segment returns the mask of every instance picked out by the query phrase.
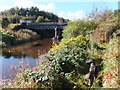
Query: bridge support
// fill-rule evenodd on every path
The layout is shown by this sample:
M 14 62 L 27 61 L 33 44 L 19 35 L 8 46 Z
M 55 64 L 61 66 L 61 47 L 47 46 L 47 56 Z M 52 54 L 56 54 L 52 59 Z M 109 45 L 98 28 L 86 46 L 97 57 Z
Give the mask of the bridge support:
M 55 36 L 51 39 L 55 40 L 58 40 L 59 39 L 58 30 L 57 32 L 57 27 L 53 30 L 55 30 L 54 35 Z
M 55 29 L 55 37 L 57 40 L 57 26 Z
M 59 39 L 59 37 L 57 27 L 55 29 L 55 35 L 54 39 Z

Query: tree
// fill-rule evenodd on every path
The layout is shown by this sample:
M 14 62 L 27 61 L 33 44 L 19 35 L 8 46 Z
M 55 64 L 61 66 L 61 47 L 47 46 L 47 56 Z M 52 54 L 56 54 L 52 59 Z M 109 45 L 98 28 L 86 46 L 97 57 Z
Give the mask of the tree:
M 13 7 L 14 8 L 9 8 L 11 9 L 7 10 L 0 12 L 0 15 L 9 17 L 13 16 L 17 16 L 26 17 L 26 19 L 30 20 L 33 19 L 31 20 L 35 20 L 37 21 L 35 22 L 40 22 L 47 21 L 45 22 L 49 21 L 54 22 L 58 22 L 59 17 L 56 15 L 50 12 L 41 11 L 36 7 L 27 8 L 23 8 Z M 36 20 L 37 18 L 38 16 L 39 18 L 40 19 Z M 39 17 L 40 15 L 42 17 Z M 63 22 L 65 20 L 64 18 Z
M 8 18 L 4 17 L 6 18 L 2 18 L 2 23 L 1 21 L 2 28 L 4 28 L 8 27 L 9 23 L 9 22 Z
M 106 20 L 111 18 L 113 14 L 112 11 L 106 8 L 107 9 L 101 9 L 103 10 L 96 8 L 94 9 L 93 10 L 88 16 L 88 20 L 89 19 L 94 21 L 98 24 L 104 21 L 106 21 Z
M 19 13 L 20 16 L 26 16 L 27 12 L 27 10 L 23 8 L 20 8 Z
M 44 17 L 42 16 L 38 16 L 36 22 L 43 22 L 44 21 Z
M 34 16 L 34 15 L 38 16 L 39 9 L 36 7 L 31 7 L 28 11 L 28 16 Z

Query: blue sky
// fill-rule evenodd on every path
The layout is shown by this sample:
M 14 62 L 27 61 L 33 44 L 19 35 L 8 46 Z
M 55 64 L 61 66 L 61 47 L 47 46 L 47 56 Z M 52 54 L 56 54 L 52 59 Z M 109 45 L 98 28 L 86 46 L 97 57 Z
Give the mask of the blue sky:
M 118 9 L 118 1 L 120 0 L 96 0 L 98 1 L 94 0 L 0 0 L 0 11 L 2 11 L 6 9 L 8 9 L 12 7 L 21 7 L 25 8 L 28 7 L 28 8 L 32 6 L 36 6 L 41 10 L 42 10 L 55 13 L 56 14 L 61 17 L 63 17 L 67 19 L 71 19 L 72 20 L 86 18 L 84 17 L 92 11 L 92 10 L 96 8 L 103 9 L 107 8 L 113 10 Z

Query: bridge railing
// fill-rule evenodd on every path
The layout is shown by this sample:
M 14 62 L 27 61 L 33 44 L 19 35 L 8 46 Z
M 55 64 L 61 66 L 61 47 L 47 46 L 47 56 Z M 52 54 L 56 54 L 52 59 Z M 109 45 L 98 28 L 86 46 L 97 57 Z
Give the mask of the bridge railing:
M 61 23 L 57 22 L 43 22 L 39 23 L 30 23 L 27 25 L 64 25 L 68 23 L 65 22 Z

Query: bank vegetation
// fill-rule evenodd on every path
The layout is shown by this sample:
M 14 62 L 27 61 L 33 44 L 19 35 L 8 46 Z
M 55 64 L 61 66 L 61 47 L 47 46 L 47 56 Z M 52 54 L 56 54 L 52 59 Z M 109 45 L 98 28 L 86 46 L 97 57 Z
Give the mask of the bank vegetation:
M 54 44 L 50 51 L 49 50 L 48 55 L 45 55 L 44 59 L 40 59 L 36 66 L 37 67 L 35 67 L 31 69 L 24 69 L 24 67 L 21 63 L 22 69 L 19 71 L 22 72 L 16 75 L 14 80 L 8 83 L 5 87 L 8 88 L 53 88 L 51 89 L 60 88 L 90 88 L 90 84 L 89 81 L 84 81 L 85 77 L 89 70 L 90 65 L 85 63 L 87 59 L 92 59 L 94 62 L 96 66 L 95 79 L 93 84 L 91 88 L 118 88 L 120 85 L 118 81 L 118 62 L 119 58 L 118 51 L 118 39 L 120 30 L 120 26 L 118 22 L 118 16 L 119 10 L 112 11 L 107 9 L 106 9 L 99 12 L 100 11 L 94 11 L 89 15 L 87 19 L 83 20 L 70 21 L 68 22 L 68 26 L 65 27 L 63 31 L 63 38 L 59 44 Z

